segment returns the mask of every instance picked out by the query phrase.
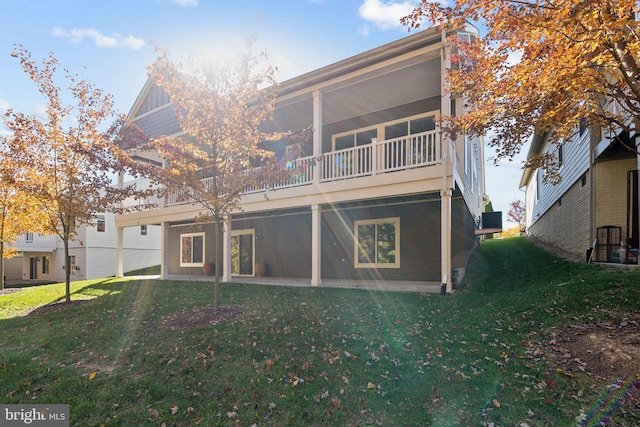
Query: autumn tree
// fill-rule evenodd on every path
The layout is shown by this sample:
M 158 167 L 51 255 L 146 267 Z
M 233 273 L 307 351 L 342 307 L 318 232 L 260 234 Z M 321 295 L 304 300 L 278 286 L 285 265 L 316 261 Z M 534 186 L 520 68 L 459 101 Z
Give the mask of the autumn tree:
M 507 216 L 512 222 L 516 223 L 520 226 L 524 225 L 525 219 L 525 208 L 524 203 L 520 200 L 513 200 L 510 204 L 509 212 L 507 212 Z
M 19 60 L 23 70 L 35 84 L 46 102 L 46 112 L 43 118 L 10 110 L 5 115 L 4 122 L 12 135 L 7 140 L 7 152 L 16 171 L 20 191 L 32 199 L 45 219 L 44 228 L 48 233 L 57 235 L 64 243 L 66 295 L 66 302 L 70 301 L 70 264 L 69 243 L 77 234 L 77 226 L 95 224 L 97 214 L 109 211 L 118 212 L 122 210 L 120 202 L 128 197 L 141 196 L 133 186 L 119 189 L 112 185 L 113 174 L 122 173 L 136 174 L 140 167 L 113 142 L 124 121 L 114 113 L 112 96 L 104 93 L 87 80 L 80 80 L 65 70 L 63 79 L 69 84 L 64 92 L 57 84 L 59 61 L 51 54 L 38 65 L 31 57 L 31 52 L 18 45 L 11 55 Z
M 219 308 L 219 285 L 223 254 L 221 249 L 222 227 L 232 212 L 239 210 L 240 197 L 248 188 L 256 187 L 260 188 L 282 178 L 284 170 L 277 163 L 272 152 L 261 147 L 260 142 L 284 138 L 292 135 L 267 132 L 260 126 L 271 117 L 275 104 L 277 83 L 274 76 L 275 68 L 258 69 L 262 57 L 248 53 L 222 65 L 214 65 L 193 61 L 188 64 L 170 60 L 166 52 L 164 56 L 150 67 L 150 74 L 155 84 L 168 93 L 183 133 L 180 137 L 164 136 L 152 140 L 151 145 L 165 161 L 166 167 L 160 173 L 166 188 L 181 195 L 183 199 L 201 204 L 204 212 L 195 219 L 200 222 L 213 222 L 215 237 L 214 259 L 215 263 L 214 308 Z
M 0 290 L 4 289 L 4 259 L 12 258 L 18 254 L 16 248 L 11 246 L 21 235 L 27 232 L 37 232 L 42 231 L 42 218 L 32 198 L 22 190 L 16 178 L 16 166 L 8 154 L 7 138 L 1 136 L 0 141 Z
M 497 159 L 514 157 L 533 134 L 547 136 L 551 143 L 560 144 L 570 139 L 578 130 L 580 124 L 605 130 L 612 129 L 634 131 L 634 120 L 640 118 L 640 40 L 637 21 L 638 3 L 634 0 L 565 0 L 561 1 L 457 0 L 450 7 L 422 0 L 421 5 L 401 21 L 410 28 L 418 28 L 425 19 L 444 28 L 462 28 L 467 20 L 477 22 L 486 28 L 486 35 L 469 43 L 452 40 L 455 47 L 447 75 L 449 92 L 463 95 L 467 101 L 463 115 L 443 119 L 452 133 L 464 131 L 478 135 L 493 130 L 490 143 L 497 151 Z M 529 166 L 547 167 L 552 174 L 559 164 L 551 153 L 532 159 Z M 627 146 L 634 151 L 637 147 Z

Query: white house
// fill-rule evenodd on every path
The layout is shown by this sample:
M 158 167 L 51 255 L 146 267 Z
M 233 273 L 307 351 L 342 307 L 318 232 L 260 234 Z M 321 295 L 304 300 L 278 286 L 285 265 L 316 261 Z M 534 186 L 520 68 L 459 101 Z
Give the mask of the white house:
M 97 216 L 95 225 L 78 227 L 76 238 L 70 243 L 71 271 L 71 280 L 81 280 L 115 276 L 116 272 L 116 230 L 114 214 L 104 213 Z M 65 280 L 64 261 L 64 248 L 62 240 L 55 236 L 45 236 L 34 233 L 25 233 L 12 246 L 21 251 L 21 256 L 5 261 L 6 272 L 5 277 L 9 280 L 42 281 L 61 282 Z M 123 251 L 124 271 L 131 271 L 160 264 L 161 230 L 157 225 L 142 225 L 137 227 L 130 227 L 125 230 L 123 236 Z

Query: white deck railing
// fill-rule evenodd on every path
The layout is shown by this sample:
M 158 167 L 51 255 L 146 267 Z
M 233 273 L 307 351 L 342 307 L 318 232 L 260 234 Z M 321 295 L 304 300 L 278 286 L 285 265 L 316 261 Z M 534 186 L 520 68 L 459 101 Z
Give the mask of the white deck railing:
M 318 175 L 318 182 L 328 182 L 399 171 L 438 164 L 441 160 L 441 145 L 438 131 L 429 131 L 421 133 L 382 141 L 374 140 L 369 144 L 323 154 L 320 158 L 308 157 L 302 158 L 289 162 L 283 167 L 292 172 L 287 177 L 279 181 L 249 186 L 244 193 L 248 194 L 277 189 L 289 188 L 309 184 L 314 181 L 314 170 Z M 174 192 L 164 200 L 149 198 L 143 201 L 138 201 L 139 205 L 150 204 L 154 202 L 159 206 L 170 206 L 193 202 L 184 193 Z M 245 174 L 258 174 L 259 168 L 244 171 Z M 203 180 L 206 186 L 211 184 L 212 178 L 207 178 Z

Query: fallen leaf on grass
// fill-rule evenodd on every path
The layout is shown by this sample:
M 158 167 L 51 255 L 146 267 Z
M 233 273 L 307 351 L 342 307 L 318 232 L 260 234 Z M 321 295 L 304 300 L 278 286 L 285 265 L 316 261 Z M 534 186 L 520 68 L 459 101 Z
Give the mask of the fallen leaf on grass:
M 493 399 L 493 403 L 495 407 L 500 408 L 501 404 L 500 403 L 497 399 Z
M 331 401 L 332 404 L 335 408 L 340 409 L 341 405 L 341 400 L 339 398 L 333 397 L 332 396 Z
M 179 407 L 175 405 L 174 405 L 170 407 L 170 411 L 172 415 L 176 415 L 179 409 Z
M 91 380 L 95 378 L 97 374 L 97 372 L 95 371 L 93 372 L 91 372 L 89 376 L 90 381 Z
M 367 387 L 369 389 L 376 389 L 376 385 L 370 382 L 368 382 Z
M 470 379 L 470 376 L 468 376 L 461 371 L 457 371 L 456 374 L 457 375 L 461 376 L 464 379 Z
M 573 374 L 565 371 L 560 368 L 558 368 L 557 367 L 556 372 L 564 375 L 568 377 L 572 377 L 575 375 Z

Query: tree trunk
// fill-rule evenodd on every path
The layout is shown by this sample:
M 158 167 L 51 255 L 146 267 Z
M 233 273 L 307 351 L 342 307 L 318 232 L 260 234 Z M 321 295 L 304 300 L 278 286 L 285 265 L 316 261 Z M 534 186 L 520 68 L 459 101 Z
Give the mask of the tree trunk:
M 216 266 L 215 271 L 214 296 L 214 302 L 213 306 L 214 310 L 219 308 L 220 300 L 219 290 L 220 284 L 220 273 L 222 269 L 222 254 L 220 248 L 220 244 L 221 234 L 219 224 L 220 226 L 220 221 L 216 218 L 214 221 L 214 257 Z
M 0 241 L 0 290 L 4 290 L 4 242 Z
M 69 245 L 69 239 L 67 235 L 63 240 L 64 245 L 65 261 L 65 301 L 69 303 L 71 299 L 70 296 L 70 268 Z

